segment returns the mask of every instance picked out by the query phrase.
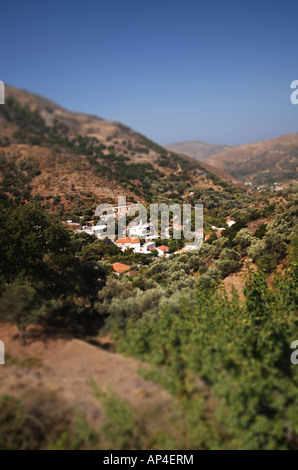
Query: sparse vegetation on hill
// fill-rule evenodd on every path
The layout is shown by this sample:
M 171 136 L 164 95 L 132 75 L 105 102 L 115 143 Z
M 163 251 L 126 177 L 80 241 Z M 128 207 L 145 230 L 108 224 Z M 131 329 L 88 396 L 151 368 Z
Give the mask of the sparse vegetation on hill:
M 242 181 L 250 182 L 257 186 L 265 185 L 266 187 L 271 186 L 275 183 L 282 184 L 295 181 L 297 182 L 298 134 L 290 134 L 278 138 L 231 148 L 210 157 L 206 160 L 209 164 L 226 171 Z
M 117 183 L 122 190 L 134 195 L 138 199 L 145 200 L 149 202 L 159 199 L 162 192 L 165 201 L 182 202 L 187 193 L 188 187 L 215 186 L 219 189 L 233 186 L 212 174 L 212 171 L 203 168 L 193 160 L 168 151 L 145 137 L 118 123 L 113 123 L 114 133 L 112 137 L 108 135 L 103 136 L 99 130 L 108 124 L 102 120 L 96 120 L 97 134 L 86 132 L 85 127 L 80 127 L 80 118 L 74 132 L 74 117 L 68 115 L 66 111 L 55 114 L 53 110 L 43 109 L 39 100 L 34 98 L 28 102 L 28 95 L 22 95 L 23 103 L 19 101 L 20 95 L 12 88 L 5 105 L 0 108 L 0 116 L 5 124 L 6 133 L 2 140 L 2 158 L 11 160 L 12 155 L 17 169 L 19 152 L 12 153 L 16 143 L 25 146 L 34 162 L 39 164 L 34 168 L 33 175 L 42 177 L 36 181 L 47 180 L 44 191 L 55 174 L 50 170 L 48 161 L 41 157 L 39 148 L 50 149 L 51 153 L 51 160 L 55 159 L 57 172 L 62 172 L 66 162 L 71 167 L 73 173 L 78 173 L 78 168 L 84 161 L 84 171 L 92 174 L 93 187 L 88 183 L 90 195 L 98 200 L 94 186 L 101 186 L 104 178 L 105 186 Z M 26 191 L 21 187 L 19 191 L 24 200 L 28 200 L 35 187 L 35 180 L 31 186 L 27 184 Z M 75 156 L 81 156 L 80 164 Z M 7 193 L 7 184 L 2 190 Z M 78 162 L 76 168 L 74 162 Z
M 100 429 L 94 429 L 84 416 L 77 417 L 59 396 L 33 391 L 32 398 L 15 390 L 15 396 L 0 396 L 0 449 L 87 448 L 129 449 L 298 449 L 297 392 L 298 368 L 290 362 L 291 342 L 297 339 L 297 190 L 294 186 L 274 192 L 255 193 L 246 191 L 190 159 L 168 151 L 125 126 L 89 116 L 69 113 L 44 100 L 22 92 L 12 91 L 13 96 L 0 109 L 2 121 L 0 159 L 0 321 L 17 326 L 22 344 L 34 340 L 29 327 L 35 324 L 34 334 L 56 342 L 63 334 L 80 344 L 89 360 L 102 342 L 102 334 L 113 349 L 147 363 L 142 373 L 143 377 L 159 384 L 158 397 L 167 392 L 166 408 L 152 414 L 137 410 L 112 393 L 106 393 L 97 387 L 99 368 L 89 384 L 93 394 L 92 411 L 96 397 L 104 408 L 106 417 Z M 101 202 L 115 203 L 122 190 L 130 201 L 204 204 L 204 231 L 209 237 L 199 251 L 171 254 L 182 248 L 184 240 L 158 240 L 157 246 L 168 245 L 171 256 L 158 258 L 154 251 L 147 255 L 127 250 L 123 252 L 109 239 L 101 240 L 86 233 L 74 233 L 62 222 L 69 218 L 78 223 L 93 220 L 97 204 Z M 5 372 L 15 378 L 16 366 L 21 378 L 32 367 L 43 368 L 42 358 L 29 357 L 25 362 L 9 356 Z M 124 263 L 130 271 L 118 276 L 113 270 L 113 263 Z M 237 279 L 236 289 L 224 290 L 231 279 Z M 235 223 L 228 229 L 226 217 L 233 217 Z M 42 376 L 53 377 L 53 372 L 45 369 Z M 119 354 L 115 360 L 129 361 Z M 60 381 L 57 390 L 63 390 L 64 384 Z M 104 359 L 115 364 L 107 354 Z

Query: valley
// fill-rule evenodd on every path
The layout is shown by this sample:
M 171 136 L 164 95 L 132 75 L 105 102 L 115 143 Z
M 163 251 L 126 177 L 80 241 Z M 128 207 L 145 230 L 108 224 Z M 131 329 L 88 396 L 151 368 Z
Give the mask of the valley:
M 66 110 L 45 98 L 7 86 L 7 104 L 0 106 L 0 203 L 2 220 L 0 231 L 0 337 L 6 345 L 6 364 L 0 366 L 0 449 L 214 449 L 297 449 L 297 368 L 290 364 L 290 344 L 297 331 L 297 233 L 296 134 L 245 146 L 211 149 L 205 149 L 203 162 L 163 147 L 122 124 Z M 148 211 L 150 204 L 203 205 L 202 247 L 188 249 L 185 235 L 175 240 L 169 228 L 169 237 L 163 238 L 159 227 L 149 237 L 150 217 L 135 224 L 127 209 L 139 203 Z M 124 209 L 127 220 L 123 233 L 107 238 L 99 225 L 97 207 L 104 202 L 113 206 L 112 220 L 117 228 Z M 127 196 L 124 208 L 117 202 L 120 195 Z

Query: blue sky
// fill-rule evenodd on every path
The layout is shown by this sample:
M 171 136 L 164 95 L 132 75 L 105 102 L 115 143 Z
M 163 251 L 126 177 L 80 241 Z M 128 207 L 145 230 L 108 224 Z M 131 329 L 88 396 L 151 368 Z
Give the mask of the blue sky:
M 167 142 L 198 139 L 216 143 L 239 144 L 270 138 L 291 132 L 298 132 L 298 107 L 290 103 L 290 83 L 298 78 L 298 1 L 250 1 L 152 0 L 148 2 L 141 0 L 75 1 L 10 1 L 1 4 L 1 26 L 0 30 L 1 48 L 0 79 L 7 83 L 45 96 L 71 110 L 81 111 L 122 122 L 162 144 Z

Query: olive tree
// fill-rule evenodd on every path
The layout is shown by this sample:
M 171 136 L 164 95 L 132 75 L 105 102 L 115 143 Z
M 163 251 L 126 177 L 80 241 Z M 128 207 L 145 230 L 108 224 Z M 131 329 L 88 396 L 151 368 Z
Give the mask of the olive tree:
M 28 283 L 22 283 L 18 281 L 14 281 L 13 283 L 7 286 L 0 300 L 0 320 L 9 322 L 16 325 L 20 332 L 20 340 L 22 345 L 25 345 L 26 335 L 26 329 L 28 325 L 38 323 L 42 315 L 41 304 L 41 300 L 37 294 L 35 288 Z

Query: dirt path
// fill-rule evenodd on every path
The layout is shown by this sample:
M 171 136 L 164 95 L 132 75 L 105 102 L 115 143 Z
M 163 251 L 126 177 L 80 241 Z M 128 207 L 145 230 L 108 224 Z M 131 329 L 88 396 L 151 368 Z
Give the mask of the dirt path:
M 182 171 L 180 164 L 178 162 L 177 167 L 178 167 L 177 170 L 172 174 L 176 175 L 181 173 Z
M 152 382 L 145 381 L 138 373 L 139 368 L 145 366 L 132 358 L 126 358 L 118 354 L 114 354 L 76 339 L 42 339 L 38 336 L 29 340 L 25 347 L 20 346 L 17 329 L 13 326 L 0 323 L 0 338 L 5 344 L 8 359 L 6 365 L 0 365 L 0 394 L 8 394 L 16 397 L 27 391 L 34 390 L 45 390 L 57 393 L 69 406 L 82 411 L 90 423 L 97 426 L 101 423 L 104 415 L 102 407 L 91 391 L 89 383 L 91 379 L 95 380 L 102 391 L 112 390 L 120 397 L 130 402 L 137 411 L 141 413 L 150 410 L 159 413 L 170 405 L 171 399 L 168 393 Z M 22 360 L 30 357 L 34 366 L 24 366 Z M 11 357 L 17 359 L 12 361 Z

